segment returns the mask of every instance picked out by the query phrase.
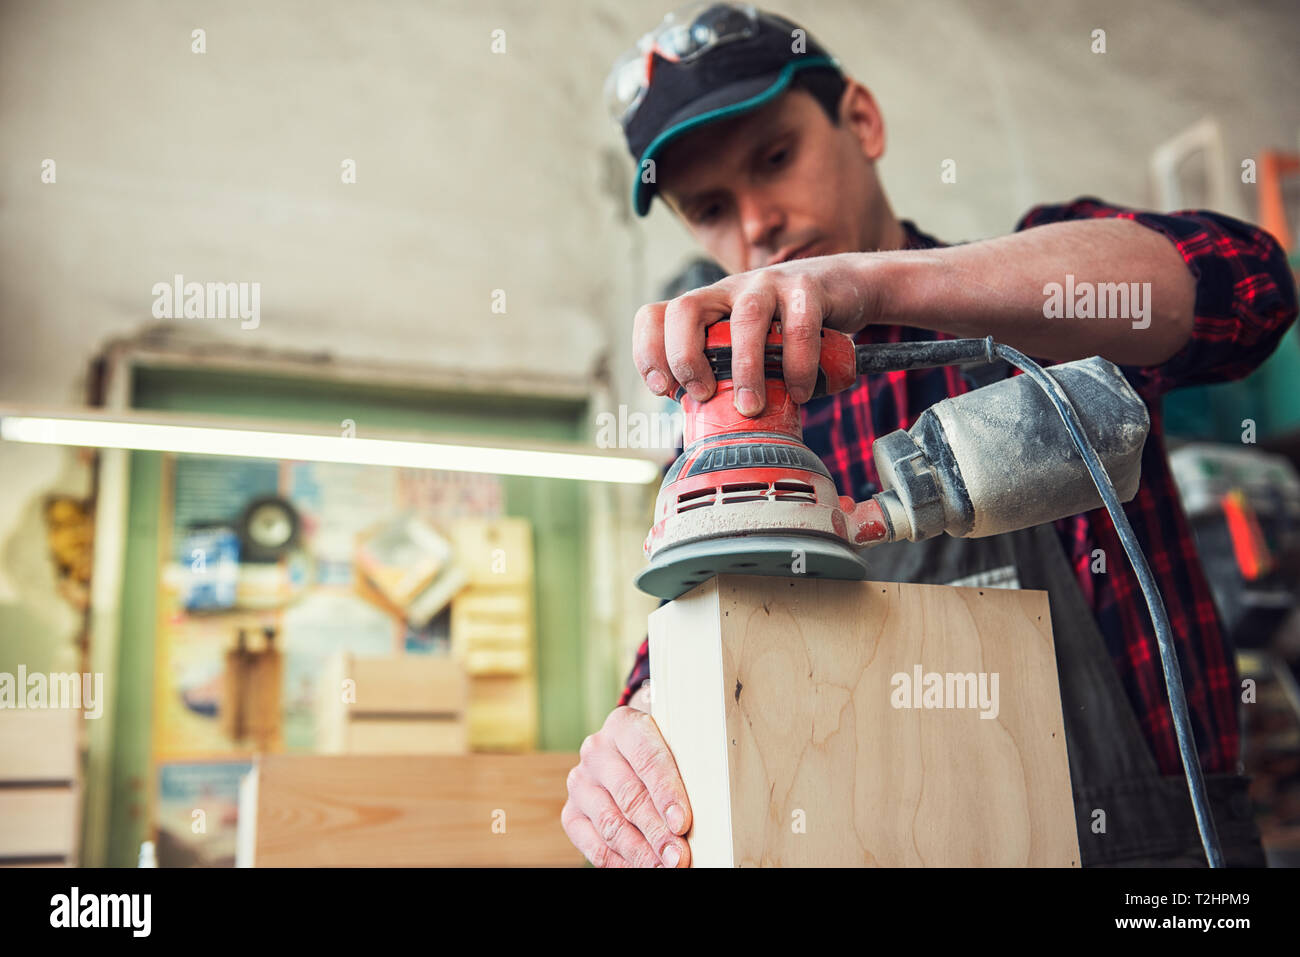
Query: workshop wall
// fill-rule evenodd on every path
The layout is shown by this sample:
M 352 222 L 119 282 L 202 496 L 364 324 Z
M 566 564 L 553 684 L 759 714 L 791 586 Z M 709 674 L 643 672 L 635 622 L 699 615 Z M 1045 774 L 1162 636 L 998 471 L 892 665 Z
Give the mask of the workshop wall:
M 257 329 L 205 319 L 205 331 L 241 343 L 464 370 L 496 378 L 539 366 L 583 382 L 607 367 L 616 401 L 647 405 L 630 361 L 630 318 L 692 252 L 682 231 L 660 207 L 641 225 L 625 206 L 632 165 L 601 107 L 601 87 L 608 64 L 669 7 L 641 2 L 472 2 L 212 4 L 54 2 L 6 5 L 0 15 L 0 119 L 7 147 L 0 156 L 0 402 L 78 404 L 84 397 L 88 362 L 106 341 L 153 326 L 151 286 L 179 274 L 198 281 L 260 281 L 264 295 Z M 1029 205 L 1092 193 L 1120 203 L 1149 204 L 1146 161 L 1152 147 L 1208 113 L 1220 119 L 1233 166 L 1265 146 L 1292 147 L 1300 118 L 1296 23 L 1289 3 L 1194 4 L 1110 0 L 1048 13 L 1032 2 L 792 0 L 774 8 L 805 24 L 878 96 L 891 143 L 881 169 L 896 211 L 949 242 L 1007 232 Z M 35 544 L 41 495 L 56 489 L 85 495 L 89 475 L 69 450 L 0 445 L 0 668 L 59 669 L 75 624 Z M 1251 187 L 1237 186 L 1232 213 L 1253 214 Z M 1107 53 L 1090 52 L 1091 31 L 1106 30 Z M 956 160 L 957 182 L 940 182 L 940 163 Z M 206 31 L 206 53 L 191 53 L 191 31 Z M 356 161 L 356 184 L 340 181 L 346 160 Z M 506 292 L 506 314 L 490 310 L 495 290 Z M 56 162 L 56 183 L 40 180 L 46 159 Z M 505 53 L 491 52 L 497 29 L 505 31 Z

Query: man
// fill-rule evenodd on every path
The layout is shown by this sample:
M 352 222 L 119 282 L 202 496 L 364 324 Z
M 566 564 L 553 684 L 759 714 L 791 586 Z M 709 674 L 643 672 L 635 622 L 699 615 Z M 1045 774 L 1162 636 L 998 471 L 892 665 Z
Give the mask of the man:
M 882 114 L 867 88 L 842 74 L 831 56 L 795 24 L 742 5 L 715 4 L 673 14 L 614 70 L 609 91 L 638 170 L 632 202 L 642 216 L 657 194 L 729 276 L 712 285 L 643 307 L 635 317 L 635 365 L 653 393 L 708 398 L 715 384 L 703 354 L 704 329 L 730 315 L 737 409 L 750 416 L 762 408 L 762 342 L 773 317 L 783 322 L 785 380 L 802 409 L 805 441 L 826 463 L 841 493 L 862 500 L 880 489 L 870 450 L 875 437 L 909 426 L 931 404 L 1010 373 L 1004 366 L 966 375 L 953 367 L 867 377 L 849 391 L 811 401 L 822 325 L 848 333 L 859 343 L 991 336 L 1045 362 L 1098 355 L 1115 362 L 1149 405 L 1152 421 L 1138 494 L 1125 508 L 1166 603 L 1182 668 L 1193 731 L 1227 865 L 1264 865 L 1243 778 L 1238 773 L 1237 675 L 1164 455 L 1159 397 L 1174 387 L 1239 378 L 1268 356 L 1297 314 L 1295 284 L 1276 240 L 1247 224 L 1202 211 L 1163 215 L 1120 209 L 1089 198 L 1030 210 L 1009 236 L 947 248 L 893 213 L 876 173 L 886 138 Z M 984 581 L 1049 591 L 1083 865 L 1204 865 L 1149 616 L 1109 516 L 1102 508 L 1049 525 L 988 539 L 939 539 L 874 547 L 867 555 L 874 579 L 941 583 Z M 673 759 L 648 712 L 648 652 L 644 643 L 619 705 L 582 747 L 561 820 L 571 840 L 597 866 L 689 866 L 690 805 Z M 1127 315 L 1060 319 L 1047 294 L 1053 284 L 1140 283 Z M 1092 829 L 1096 808 L 1107 812 L 1105 833 Z M 1095 572 L 1097 550 L 1106 557 L 1105 573 Z

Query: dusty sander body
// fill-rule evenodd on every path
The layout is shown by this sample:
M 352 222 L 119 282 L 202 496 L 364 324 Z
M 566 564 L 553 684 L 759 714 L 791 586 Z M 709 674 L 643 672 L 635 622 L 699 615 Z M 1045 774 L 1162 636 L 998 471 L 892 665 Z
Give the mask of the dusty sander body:
M 1098 507 L 1102 502 L 1060 416 L 1044 392 L 1022 375 L 940 402 L 923 413 L 911 428 L 878 438 L 872 449 L 883 490 L 863 503 L 839 494 L 826 466 L 802 441 L 800 410 L 786 390 L 782 368 L 780 323 L 771 325 L 765 347 L 766 405 L 758 417 L 745 417 L 734 408 L 729 324 L 725 319 L 707 329 L 705 350 L 718 385 L 713 396 L 700 403 L 681 390 L 677 395 L 685 414 L 684 451 L 665 476 L 656 501 L 655 522 L 643 546 L 650 563 L 635 580 L 641 591 L 671 600 L 714 575 L 729 573 L 856 580 L 869 578 L 869 547 L 896 540 L 920 541 L 942 533 L 964 537 L 982 537 L 1032 526 Z M 1114 365 L 1096 356 L 1047 369 L 1069 396 L 1122 502 L 1133 498 L 1139 482 L 1141 452 L 1150 425 L 1146 407 Z M 857 346 L 843 333 L 823 329 L 815 398 L 847 389 L 862 374 L 994 360 L 992 340 L 969 339 Z

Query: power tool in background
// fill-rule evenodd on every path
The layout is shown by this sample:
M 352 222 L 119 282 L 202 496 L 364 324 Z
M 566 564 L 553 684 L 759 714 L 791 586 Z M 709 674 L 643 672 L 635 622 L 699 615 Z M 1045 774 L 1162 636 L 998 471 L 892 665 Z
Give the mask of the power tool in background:
M 799 407 L 789 396 L 783 376 L 781 325 L 774 321 L 764 343 L 766 406 L 758 417 L 744 417 L 733 405 L 730 322 L 724 318 L 706 330 L 705 352 L 717 384 L 714 395 L 700 403 L 681 390 L 675 396 L 685 411 L 684 451 L 664 477 L 656 502 L 655 521 L 643 546 L 650 563 L 635 579 L 640 590 L 670 600 L 719 573 L 866 580 L 870 565 L 863 553 L 881 542 L 926 540 L 941 533 L 975 539 L 1022 529 L 1106 506 L 1136 572 L 1154 624 L 1180 750 L 1201 837 L 1210 866 L 1221 866 L 1222 859 L 1197 757 L 1168 618 L 1148 566 L 1120 504 L 1137 494 L 1142 454 L 1150 423 L 1145 405 L 1115 365 L 1097 356 L 1044 369 L 1016 350 L 987 338 L 857 345 L 845 334 L 824 328 L 814 397 L 834 394 L 853 385 L 858 375 L 1004 360 L 1025 372 L 940 402 L 923 412 L 912 427 L 877 438 L 872 451 L 883 489 L 864 503 L 840 495 L 823 462 L 803 442 Z

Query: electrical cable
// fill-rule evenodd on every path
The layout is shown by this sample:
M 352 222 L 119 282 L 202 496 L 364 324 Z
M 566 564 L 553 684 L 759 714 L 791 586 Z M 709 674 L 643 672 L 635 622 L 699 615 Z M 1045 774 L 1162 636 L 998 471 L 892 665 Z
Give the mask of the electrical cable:
M 993 342 L 992 336 L 985 339 L 987 351 L 1019 368 L 1044 390 L 1060 415 L 1098 490 L 1140 584 L 1154 627 L 1181 759 L 1187 780 L 1200 838 L 1210 867 L 1223 867 L 1223 860 L 1216 827 L 1208 805 L 1203 775 L 1196 750 L 1176 651 L 1166 610 L 1145 557 L 1138 543 L 1109 476 L 1086 433 L 1070 400 L 1061 385 L 1033 360 L 1011 347 Z

